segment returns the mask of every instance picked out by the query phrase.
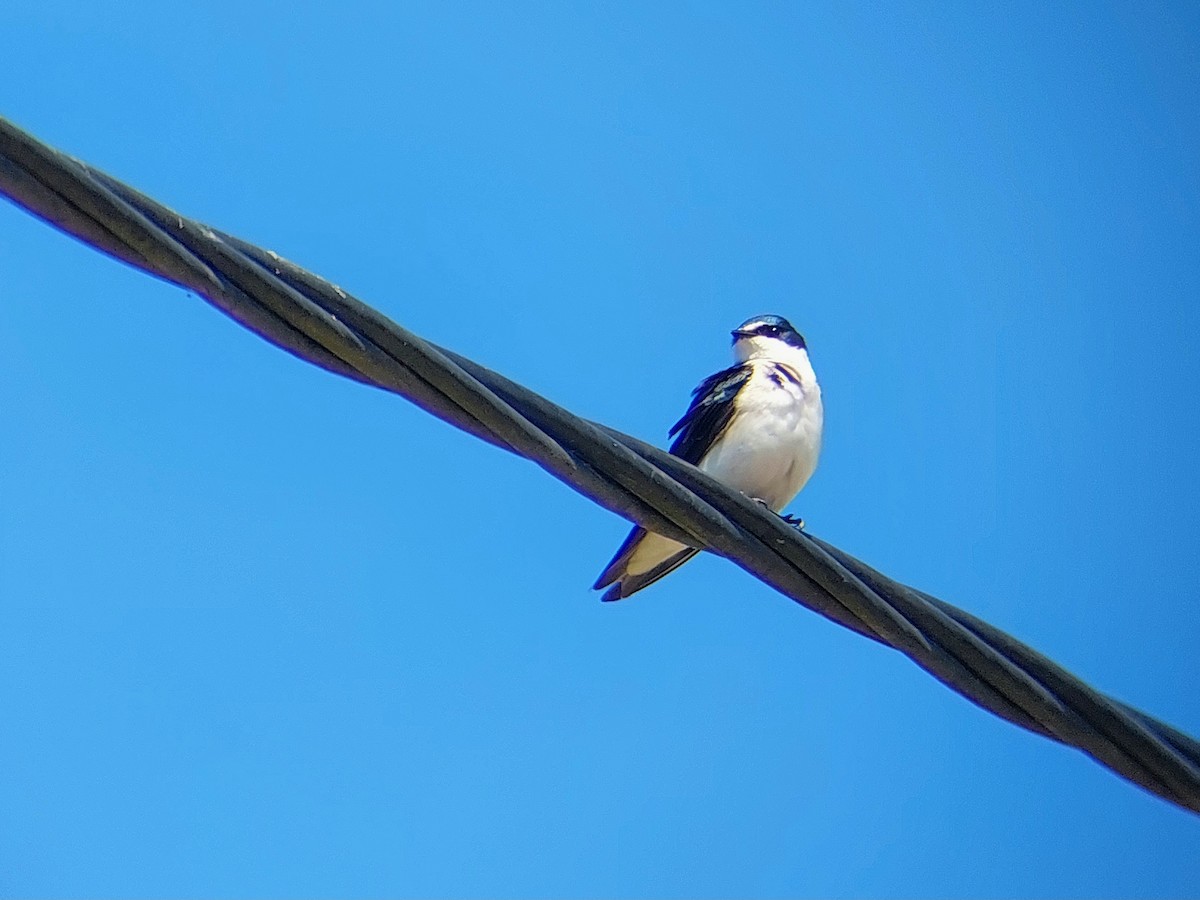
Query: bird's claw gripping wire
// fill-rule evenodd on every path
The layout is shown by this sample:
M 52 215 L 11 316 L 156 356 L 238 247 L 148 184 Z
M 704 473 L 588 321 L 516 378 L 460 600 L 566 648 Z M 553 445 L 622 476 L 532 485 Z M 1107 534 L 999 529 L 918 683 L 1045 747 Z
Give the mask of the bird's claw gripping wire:
M 803 531 L 805 526 L 804 518 L 788 514 L 780 514 L 780 518 L 786 523 L 794 527 L 799 530 Z
M 805 523 L 802 517 L 781 513 L 776 513 L 784 522 L 800 530 L 804 530 Z M 775 513 L 775 511 L 765 500 L 755 497 L 751 497 L 752 501 Z

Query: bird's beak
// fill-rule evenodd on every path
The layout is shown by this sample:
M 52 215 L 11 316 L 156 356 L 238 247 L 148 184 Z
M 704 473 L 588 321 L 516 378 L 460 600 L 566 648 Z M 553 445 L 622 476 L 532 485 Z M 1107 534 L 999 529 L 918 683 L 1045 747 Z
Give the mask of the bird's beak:
M 751 337 L 754 333 L 750 331 L 740 329 L 736 329 L 731 332 L 731 334 L 735 340 L 742 337 Z

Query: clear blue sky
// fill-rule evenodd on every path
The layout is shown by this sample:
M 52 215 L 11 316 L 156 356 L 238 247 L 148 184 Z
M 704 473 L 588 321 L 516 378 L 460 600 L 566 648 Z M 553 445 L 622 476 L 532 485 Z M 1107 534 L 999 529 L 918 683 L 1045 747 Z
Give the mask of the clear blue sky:
M 783 313 L 806 332 L 825 391 L 828 435 L 821 469 L 793 507 L 815 532 L 884 570 L 1006 628 L 1104 689 L 1194 734 L 1200 733 L 1200 480 L 1196 479 L 1200 245 L 1200 18 L 1195 4 L 820 5 L 95 3 L 15 0 L 4 8 L 0 114 L 186 213 L 269 247 L 334 280 L 413 329 L 529 385 L 579 413 L 660 443 L 699 379 L 728 363 L 728 329 L 753 313 Z M 704 556 L 630 601 L 604 606 L 587 589 L 627 526 L 526 463 L 464 436 L 397 398 L 337 379 L 271 348 L 191 296 L 111 262 L 3 203 L 0 225 L 0 894 L 30 896 L 1195 896 L 1200 890 L 1200 820 L 1134 788 L 1082 756 L 985 715 L 906 661 L 795 606 L 723 560 Z

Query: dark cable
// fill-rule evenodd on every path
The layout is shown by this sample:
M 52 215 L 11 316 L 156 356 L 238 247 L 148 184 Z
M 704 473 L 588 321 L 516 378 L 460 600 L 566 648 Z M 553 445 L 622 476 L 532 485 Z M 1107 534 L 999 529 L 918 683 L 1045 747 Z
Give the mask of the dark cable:
M 1200 813 L 1200 742 L 1095 690 L 1036 651 L 952 605 L 894 581 L 833 546 L 795 528 L 681 460 L 639 440 L 576 416 L 529 390 L 465 358 L 422 340 L 335 286 L 265 250 L 181 216 L 118 181 L 42 143 L 0 117 L 0 194 L 61 230 L 130 265 L 193 292 L 271 343 L 330 372 L 404 396 L 435 416 L 494 445 L 524 457 L 604 507 L 650 529 L 725 557 L 797 602 L 843 626 L 904 653 L 940 681 L 983 708 L 1019 726 L 1081 750 L 1135 784 L 1186 809 Z

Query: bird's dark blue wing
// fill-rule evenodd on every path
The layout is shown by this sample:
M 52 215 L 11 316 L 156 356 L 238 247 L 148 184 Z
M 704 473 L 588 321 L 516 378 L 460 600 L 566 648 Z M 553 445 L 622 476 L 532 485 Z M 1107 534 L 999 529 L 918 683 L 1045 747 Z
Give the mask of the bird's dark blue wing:
M 681 419 L 671 429 L 668 435 L 676 438 L 670 447 L 670 452 L 693 464 L 697 464 L 729 424 L 733 416 L 735 398 L 749 380 L 752 372 L 751 365 L 741 364 L 716 373 L 703 381 L 693 392 L 691 404 Z
M 750 365 L 739 365 L 719 372 L 703 381 L 693 392 L 692 401 L 684 415 L 670 430 L 670 436 L 678 436 L 671 445 L 669 452 L 697 465 L 708 450 L 726 428 L 734 416 L 734 400 L 751 376 L 752 371 Z M 649 570 L 631 576 L 626 569 L 648 533 L 642 527 L 635 527 L 595 583 L 594 590 L 613 585 L 602 599 L 609 601 L 627 597 L 666 575 L 698 553 L 698 549 L 681 545 L 677 551 L 671 552 Z

